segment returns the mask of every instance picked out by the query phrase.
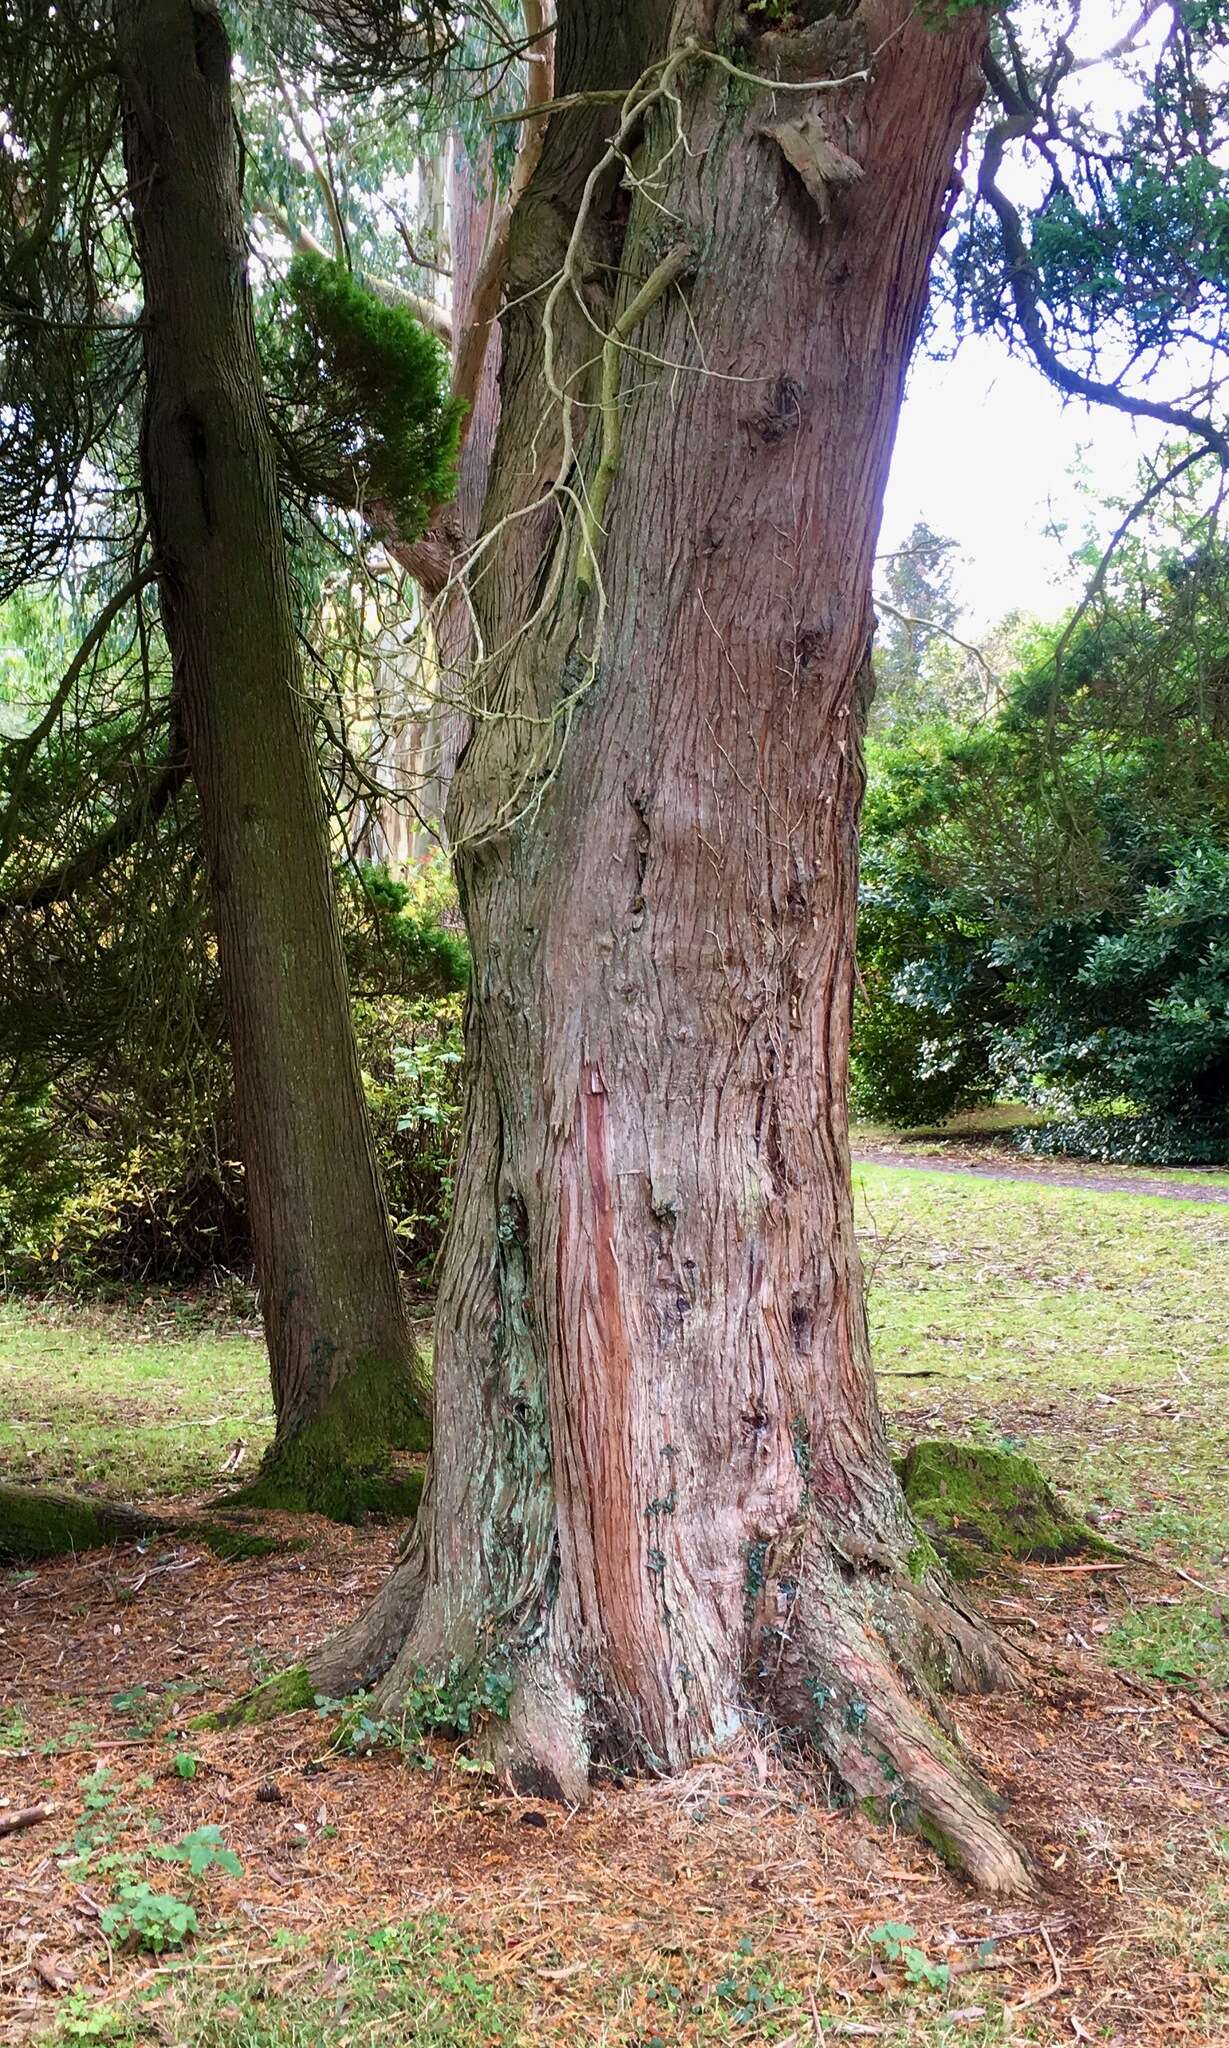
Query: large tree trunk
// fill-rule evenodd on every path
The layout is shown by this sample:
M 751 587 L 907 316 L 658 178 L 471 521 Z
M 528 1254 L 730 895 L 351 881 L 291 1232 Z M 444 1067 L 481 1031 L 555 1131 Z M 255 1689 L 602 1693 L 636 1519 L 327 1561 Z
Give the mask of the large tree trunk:
M 251 315 L 225 32 L 213 0 L 115 0 L 125 99 L 125 148 L 135 237 L 143 276 L 146 393 L 143 440 L 145 491 L 158 559 L 162 609 L 203 822 L 235 1074 L 238 1124 L 279 1427 L 262 1489 L 270 1502 L 353 1514 L 395 1450 L 424 1442 L 424 1404 L 361 1087 L 335 908 L 322 791 L 303 699 L 276 474 Z
M 381 1711 L 394 1711 L 426 1669 L 501 1667 L 512 1686 L 509 1716 L 490 1733 L 496 1752 L 523 1781 L 579 1797 L 595 1759 L 674 1770 L 728 1742 L 752 1711 L 795 1731 L 857 1795 L 914 1824 L 991 1888 L 1025 1888 L 1030 1874 L 947 1727 L 939 1694 L 1004 1679 L 1004 1655 L 959 1600 L 911 1521 L 889 1460 L 872 1374 L 851 1203 L 845 1103 L 854 937 L 861 711 L 872 626 L 869 582 L 895 420 L 956 154 L 977 100 L 982 13 L 924 27 L 905 0 L 866 0 L 849 19 L 732 42 L 741 17 L 711 5 L 569 0 L 558 26 L 559 94 L 626 84 L 690 33 L 760 72 L 795 79 L 871 74 L 834 92 L 771 94 L 700 58 L 671 73 L 672 100 L 658 100 L 625 145 L 644 190 L 597 176 L 576 293 L 555 296 L 555 384 L 590 402 L 573 416 L 580 459 L 553 494 L 561 409 L 543 379 L 542 288 L 558 271 L 613 115 L 606 105 L 557 116 L 514 229 L 500 430 L 486 512 L 487 532 L 514 513 L 474 590 L 487 660 L 476 681 L 487 704 L 454 781 L 449 822 L 473 951 L 468 1120 L 438 1312 L 433 1466 L 413 1546 L 372 1610 L 323 1649 L 312 1670 L 330 1691 L 375 1679 Z M 600 475 L 596 340 L 654 273 L 674 280 L 607 358 L 622 385 Z

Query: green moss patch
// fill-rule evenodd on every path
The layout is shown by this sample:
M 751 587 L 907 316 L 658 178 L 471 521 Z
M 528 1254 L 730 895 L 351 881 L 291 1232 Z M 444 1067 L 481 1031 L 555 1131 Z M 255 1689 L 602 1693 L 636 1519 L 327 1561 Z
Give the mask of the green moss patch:
M 314 1512 L 340 1522 L 360 1523 L 370 1516 L 412 1516 L 417 1510 L 423 1483 L 423 1471 L 402 1464 L 405 1453 L 425 1452 L 430 1442 L 430 1425 L 423 1398 L 403 1363 L 370 1358 L 359 1361 L 334 1389 L 323 1411 L 292 1436 L 271 1445 L 256 1480 L 229 1501 L 233 1504 L 297 1513 Z
M 26 1562 L 101 1547 L 116 1540 L 132 1540 L 161 1526 L 158 1517 L 63 1493 L 54 1493 L 31 1487 L 0 1485 L 0 1561 Z
M 224 1708 L 198 1717 L 189 1724 L 192 1729 L 210 1731 L 257 1724 L 312 1707 L 315 1703 L 315 1688 L 306 1665 L 295 1665 L 265 1681 Z
M 286 1548 L 286 1544 L 237 1518 L 214 1522 L 170 1517 L 120 1503 L 31 1487 L 0 1485 L 0 1562 L 27 1563 L 156 1536 L 201 1543 L 222 1561 L 235 1562 L 262 1557 Z
M 967 1579 L 1001 1561 L 1057 1561 L 1076 1555 L 1114 1555 L 1114 1550 L 1088 1524 L 1068 1510 L 1035 1463 L 1023 1455 L 992 1447 L 937 1439 L 916 1443 L 898 1467 L 911 1511 L 955 1576 Z

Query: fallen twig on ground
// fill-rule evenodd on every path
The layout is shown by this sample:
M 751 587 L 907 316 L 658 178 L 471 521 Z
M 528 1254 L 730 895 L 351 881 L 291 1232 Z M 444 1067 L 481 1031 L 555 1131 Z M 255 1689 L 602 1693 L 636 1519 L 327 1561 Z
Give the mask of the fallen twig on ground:
M 7 1836 L 35 1825 L 51 1817 L 56 1810 L 55 1802 L 49 1801 L 28 1807 L 9 1810 L 0 1810 L 0 1836 Z

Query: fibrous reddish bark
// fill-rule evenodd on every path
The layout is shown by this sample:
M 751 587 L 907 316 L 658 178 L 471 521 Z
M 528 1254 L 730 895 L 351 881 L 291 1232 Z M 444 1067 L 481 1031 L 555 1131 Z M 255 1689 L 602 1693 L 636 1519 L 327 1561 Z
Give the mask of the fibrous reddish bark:
M 470 687 L 483 708 L 453 784 L 449 822 L 473 955 L 466 1129 L 438 1308 L 433 1464 L 413 1544 L 374 1607 L 325 1648 L 311 1669 L 331 1693 L 361 1682 L 393 1713 L 425 1672 L 500 1665 L 514 1688 L 492 1748 L 520 1780 L 576 1798 L 603 1759 L 673 1771 L 727 1743 L 751 1713 L 769 1716 L 823 1756 L 856 1795 L 913 1822 L 989 1888 L 1026 1889 L 1031 1873 L 944 1723 L 942 1692 L 1002 1681 L 1006 1662 L 914 1530 L 889 1459 L 871 1368 L 852 1213 L 845 1108 L 855 918 L 861 710 L 872 628 L 870 574 L 895 421 L 956 155 L 977 101 L 981 12 L 926 26 L 903 0 L 872 0 L 811 30 L 756 35 L 736 11 L 700 0 L 568 1 L 556 31 L 559 95 L 626 86 L 693 36 L 702 46 L 627 130 L 620 159 L 600 169 L 619 112 L 604 101 L 557 114 L 513 227 L 500 428 L 484 520 L 491 543 L 472 591 L 486 656 Z M 602 338 L 681 243 L 691 281 L 661 289 L 615 363 L 618 418 L 596 417 Z M 560 478 L 562 390 L 574 395 L 577 460 Z M 553 307 L 555 391 L 544 377 L 543 304 Z M 849 79 L 832 91 L 772 90 L 770 80 Z M 573 247 L 575 288 L 548 295 Z M 600 525 L 592 492 L 605 453 Z
M 321 784 L 303 697 L 275 462 L 252 320 L 225 31 L 213 0 L 115 0 L 132 221 L 144 288 L 145 405 L 142 447 L 145 492 L 156 549 L 161 605 L 205 838 L 235 1079 L 237 1118 L 279 1428 L 262 1486 L 269 1503 L 354 1513 L 394 1450 L 426 1441 L 425 1405 L 362 1093 L 337 919 Z

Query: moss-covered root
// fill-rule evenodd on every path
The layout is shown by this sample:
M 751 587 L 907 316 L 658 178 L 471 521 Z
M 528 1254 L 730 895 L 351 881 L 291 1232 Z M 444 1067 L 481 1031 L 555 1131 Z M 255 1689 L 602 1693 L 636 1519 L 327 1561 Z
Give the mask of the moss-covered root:
M 150 1534 L 177 1532 L 179 1525 L 154 1513 L 120 1503 L 104 1502 L 62 1492 L 0 1484 L 0 1562 L 27 1562 L 101 1547 L 117 1542 L 129 1542 Z
M 771 1689 L 772 1707 L 830 1766 L 850 1797 L 883 1820 L 911 1829 L 982 1890 L 1008 1896 L 1032 1896 L 1038 1889 L 1038 1875 L 1000 1820 L 1001 1802 L 961 1757 L 956 1746 L 909 1696 L 903 1676 L 885 1652 L 879 1629 L 864 1625 L 857 1610 L 857 1595 L 844 1579 L 816 1562 L 791 1602 L 790 1629 L 781 1638 Z M 926 1697 L 930 1686 L 920 1678 L 917 1689 Z
M 227 1563 L 257 1558 L 286 1547 L 279 1540 L 235 1522 L 175 1518 L 122 1503 L 97 1500 L 67 1493 L 0 1484 L 0 1563 L 27 1563 L 154 1536 L 172 1537 L 201 1543 Z
M 404 1464 L 406 1454 L 426 1451 L 431 1437 L 423 1390 L 404 1365 L 368 1358 L 359 1362 L 331 1391 L 319 1410 L 297 1428 L 277 1437 L 254 1480 L 227 1503 L 296 1513 L 316 1512 L 336 1521 L 359 1524 L 369 1516 L 410 1516 L 416 1514 L 423 1485 L 422 1471 Z
M 306 1663 L 293 1666 L 193 1724 L 203 1728 L 229 1728 L 266 1721 L 311 1706 L 318 1697 L 337 1700 L 374 1686 L 387 1674 L 406 1642 L 421 1600 L 424 1577 L 422 1549 L 416 1533 L 372 1601 L 313 1651 Z
M 300 1664 L 291 1667 L 264 1682 L 221 1709 L 194 1718 L 190 1725 L 193 1730 L 212 1731 L 262 1723 L 313 1706 L 316 1699 L 316 1686 L 306 1665 Z
M 935 1544 L 953 1577 L 966 1580 L 1002 1561 L 1057 1561 L 1076 1554 L 1116 1555 L 1115 1548 L 1065 1506 L 1034 1462 L 1025 1456 L 986 1446 L 931 1439 L 914 1445 L 899 1468 L 904 1491 L 916 1521 Z

